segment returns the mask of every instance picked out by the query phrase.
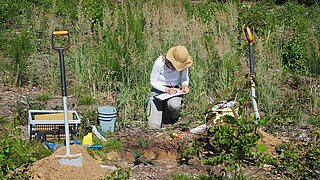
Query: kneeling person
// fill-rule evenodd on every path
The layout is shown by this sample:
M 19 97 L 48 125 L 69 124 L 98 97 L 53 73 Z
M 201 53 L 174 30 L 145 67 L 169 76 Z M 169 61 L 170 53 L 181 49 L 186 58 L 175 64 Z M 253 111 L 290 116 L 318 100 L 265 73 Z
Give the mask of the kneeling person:
M 189 86 L 188 88 L 189 81 L 188 68 L 193 64 L 192 58 L 189 54 L 187 49 L 183 46 L 176 46 L 169 49 L 166 55 L 160 55 L 156 60 L 153 66 L 150 78 L 150 83 L 152 87 L 151 92 L 149 96 L 148 113 L 148 124 L 149 128 L 156 129 L 161 128 L 161 124 L 172 124 L 177 122 L 180 112 L 183 106 L 183 96 L 175 96 L 168 99 L 162 101 L 154 97 L 165 92 L 172 94 L 177 93 L 181 85 L 181 91 L 185 94 L 189 93 Z

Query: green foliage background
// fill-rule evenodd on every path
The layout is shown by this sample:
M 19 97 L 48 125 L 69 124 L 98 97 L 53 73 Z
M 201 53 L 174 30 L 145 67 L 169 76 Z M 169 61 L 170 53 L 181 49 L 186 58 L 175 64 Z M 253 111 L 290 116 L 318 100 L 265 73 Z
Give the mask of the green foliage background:
M 74 94 L 80 97 L 88 93 L 95 97 L 101 92 L 109 94 L 118 94 L 114 105 L 118 107 L 125 121 L 133 118 L 138 119 L 143 119 L 143 103 L 150 89 L 149 76 L 154 61 L 160 54 L 164 54 L 172 46 L 180 44 L 185 45 L 189 50 L 194 59 L 194 64 L 190 71 L 192 93 L 188 97 L 187 113 L 198 114 L 205 107 L 208 97 L 217 97 L 217 90 L 222 91 L 229 88 L 235 96 L 235 74 L 246 74 L 248 70 L 248 46 L 242 29 L 248 26 L 252 28 L 255 44 L 256 75 L 259 85 L 257 90 L 259 99 L 259 105 L 268 115 L 278 111 L 282 104 L 278 102 L 281 97 L 277 89 L 281 86 L 281 80 L 287 78 L 287 73 L 299 76 L 319 76 L 319 66 L 319 15 L 315 12 L 320 8 L 316 3 L 308 7 L 290 0 L 281 5 L 266 1 L 253 2 L 247 1 L 242 2 L 232 1 L 227 3 L 206 1 L 200 1 L 194 2 L 185 0 L 181 1 L 123 1 L 119 2 L 109 1 L 91 1 L 71 0 L 67 1 L 2 1 L 1 22 L 1 51 L 6 61 L 2 62 L 2 71 L 7 82 L 18 86 L 27 85 L 36 85 L 49 89 L 53 94 L 60 91 L 59 77 L 58 54 L 51 49 L 50 36 L 54 30 L 67 30 L 71 33 L 72 43 L 71 49 L 65 54 L 69 94 Z M 16 47 L 18 54 L 11 47 Z M 20 39 L 24 43 L 16 43 Z M 15 13 L 9 16 L 9 12 Z

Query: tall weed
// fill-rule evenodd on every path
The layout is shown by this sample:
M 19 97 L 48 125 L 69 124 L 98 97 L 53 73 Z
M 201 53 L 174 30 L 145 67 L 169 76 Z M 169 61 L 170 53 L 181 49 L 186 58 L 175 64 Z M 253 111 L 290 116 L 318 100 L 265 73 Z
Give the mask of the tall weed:
M 27 64 L 29 56 L 33 53 L 33 46 L 31 42 L 32 42 L 30 38 L 29 34 L 26 28 L 25 28 L 20 32 L 22 33 L 14 34 L 12 39 L 9 42 L 7 53 L 12 59 L 13 61 L 11 65 L 11 69 L 13 77 L 12 82 L 15 86 L 23 86 L 26 81 L 26 72 Z
M 268 42 L 268 35 L 263 37 L 256 37 L 254 45 L 255 49 L 255 62 L 256 80 L 258 85 L 257 90 L 260 104 L 260 108 L 264 110 L 263 111 L 269 115 L 277 111 L 280 105 L 279 99 L 280 99 L 279 95 L 277 91 L 280 85 L 281 69 L 279 60 L 280 56 L 277 52 L 276 47 L 268 47 L 270 46 Z

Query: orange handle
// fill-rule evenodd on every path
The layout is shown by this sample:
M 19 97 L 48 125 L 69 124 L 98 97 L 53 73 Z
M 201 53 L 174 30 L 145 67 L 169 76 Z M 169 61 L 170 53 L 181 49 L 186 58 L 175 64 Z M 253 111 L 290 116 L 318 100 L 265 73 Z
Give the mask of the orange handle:
M 67 35 L 68 33 L 68 31 L 55 31 L 54 30 L 53 35 L 58 36 Z
M 56 49 L 61 49 L 65 50 L 69 49 L 70 45 L 70 33 L 67 31 L 54 31 L 53 33 L 52 31 L 51 40 L 51 41 L 53 49 L 58 50 Z M 54 36 L 63 36 L 66 35 L 68 39 L 67 40 L 67 45 L 63 47 L 56 47 L 54 43 Z
M 253 43 L 253 38 L 249 27 L 247 27 L 247 31 L 248 37 L 247 37 L 250 44 L 251 46 Z

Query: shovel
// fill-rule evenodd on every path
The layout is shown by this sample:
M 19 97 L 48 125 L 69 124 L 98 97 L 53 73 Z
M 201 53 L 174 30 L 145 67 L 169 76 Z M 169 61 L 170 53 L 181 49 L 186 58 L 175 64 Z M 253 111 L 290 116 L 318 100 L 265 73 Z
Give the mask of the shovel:
M 60 63 L 60 73 L 61 77 L 62 95 L 63 104 L 64 118 L 65 128 L 66 148 L 66 154 L 64 155 L 56 155 L 56 160 L 61 164 L 74 166 L 79 167 L 83 166 L 82 153 L 70 155 L 70 143 L 69 126 L 69 122 L 67 104 L 67 98 L 66 81 L 65 68 L 64 55 L 64 51 L 65 51 L 70 48 L 70 33 L 67 31 L 54 31 L 51 36 L 52 48 L 57 51 L 58 51 L 59 55 Z M 60 47 L 56 47 L 54 43 L 54 36 L 67 36 L 67 45 L 65 46 Z
M 249 52 L 250 70 L 250 74 L 251 92 L 252 101 L 255 117 L 258 122 L 260 120 L 260 116 L 258 110 L 256 99 L 255 90 L 255 82 L 254 65 L 253 48 L 253 38 L 250 29 L 247 27 L 245 30 L 245 34 L 247 39 L 249 43 Z

